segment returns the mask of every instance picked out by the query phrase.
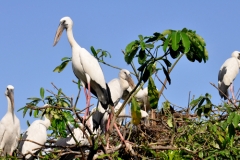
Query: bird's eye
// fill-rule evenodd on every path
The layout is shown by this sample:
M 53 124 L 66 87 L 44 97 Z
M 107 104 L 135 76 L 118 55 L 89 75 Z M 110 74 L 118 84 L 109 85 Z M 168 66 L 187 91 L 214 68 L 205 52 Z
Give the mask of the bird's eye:
M 9 88 L 6 89 L 9 90 Z
M 66 21 L 64 19 L 62 23 L 65 24 Z

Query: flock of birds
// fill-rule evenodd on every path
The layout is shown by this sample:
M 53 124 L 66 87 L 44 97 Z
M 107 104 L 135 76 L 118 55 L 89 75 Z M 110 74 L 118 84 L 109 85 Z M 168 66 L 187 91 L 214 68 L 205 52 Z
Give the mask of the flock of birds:
M 109 106 L 116 111 L 118 110 L 121 105 L 120 101 L 123 97 L 125 91 L 131 91 L 135 86 L 129 71 L 125 69 L 120 70 L 119 77 L 112 80 L 108 83 L 106 83 L 102 70 L 96 58 L 90 54 L 87 50 L 79 46 L 79 44 L 75 41 L 72 30 L 73 22 L 70 17 L 63 17 L 61 20 L 55 36 L 53 46 L 55 46 L 59 41 L 63 31 L 66 30 L 68 39 L 72 49 L 72 68 L 75 75 L 81 82 L 83 86 L 86 99 L 86 108 L 90 106 L 91 93 L 97 97 L 98 101 L 97 107 L 92 110 L 93 112 L 86 122 L 91 130 L 94 132 L 99 132 L 99 130 L 103 133 L 109 129 L 109 123 L 112 117 L 111 113 L 108 112 Z M 12 155 L 14 150 L 17 148 L 20 153 L 25 156 L 25 159 L 34 159 L 33 155 L 38 153 L 47 140 L 47 130 L 51 123 L 49 115 L 44 115 L 44 120 L 35 120 L 29 127 L 23 135 L 22 140 L 18 144 L 20 137 L 20 122 L 14 112 L 14 88 L 12 85 L 8 85 L 5 94 L 8 104 L 8 108 L 7 112 L 0 122 L 0 155 L 4 156 L 7 154 Z M 229 99 L 228 88 L 231 91 L 234 102 L 236 101 L 233 90 L 233 82 L 239 72 L 240 62 L 240 51 L 234 51 L 231 58 L 226 60 L 220 69 L 218 77 L 218 87 L 221 98 Z M 151 109 L 148 98 L 148 87 L 140 89 L 135 96 L 138 101 L 142 101 L 143 106 L 141 112 L 143 118 L 148 118 L 148 111 Z M 89 145 L 88 140 L 84 137 L 81 129 L 72 127 L 71 130 L 78 142 L 82 145 Z M 61 138 L 56 141 L 55 145 L 60 146 L 67 146 L 77 143 L 70 134 L 65 138 Z M 119 118 L 114 125 L 122 141 L 125 141 L 119 131 L 117 123 L 121 125 L 123 121 L 123 118 Z M 83 120 L 85 121 L 89 115 L 89 110 L 87 109 L 84 115 Z M 125 109 L 119 115 L 126 115 Z M 78 127 L 84 127 L 81 122 Z

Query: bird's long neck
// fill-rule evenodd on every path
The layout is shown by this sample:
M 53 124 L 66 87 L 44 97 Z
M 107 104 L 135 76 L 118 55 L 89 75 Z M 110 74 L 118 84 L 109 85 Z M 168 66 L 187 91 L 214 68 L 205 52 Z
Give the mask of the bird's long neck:
M 8 107 L 8 112 L 13 113 L 14 111 L 14 109 L 12 105 L 11 101 L 9 97 L 7 97 Z
M 67 34 L 68 40 L 71 46 L 72 47 L 76 45 L 78 45 L 74 38 L 72 28 L 69 28 L 65 31 L 67 31 Z
M 120 82 L 120 83 L 122 90 L 123 91 L 127 90 L 129 87 L 129 83 L 125 80 L 121 78 L 119 78 Z
M 13 122 L 14 120 L 14 109 L 12 105 L 11 101 L 9 97 L 7 97 L 8 109 L 8 111 L 7 112 L 11 114 L 12 114 Z
M 45 118 L 42 123 L 46 128 L 49 128 L 50 124 L 51 124 L 49 119 L 45 117 Z

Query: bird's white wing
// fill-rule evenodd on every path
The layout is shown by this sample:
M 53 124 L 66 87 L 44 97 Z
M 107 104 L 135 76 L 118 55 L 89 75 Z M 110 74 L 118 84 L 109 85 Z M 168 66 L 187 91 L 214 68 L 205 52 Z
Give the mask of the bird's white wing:
M 218 81 L 222 83 L 223 81 L 225 85 L 230 85 L 236 77 L 239 71 L 239 68 L 237 59 L 232 57 L 232 58 L 227 59 L 222 66 L 219 72 L 218 79 Z
M 30 140 L 38 143 L 43 145 L 46 141 L 47 140 L 47 136 L 46 127 L 43 125 L 41 123 L 42 120 L 35 120 L 30 126 L 27 130 L 24 137 L 22 138 L 25 139 Z M 34 149 L 41 148 L 38 144 L 27 141 L 24 141 L 23 145 L 22 146 L 22 154 L 25 154 L 29 152 L 29 151 L 33 153 L 37 152 L 38 151 Z M 26 157 L 30 157 L 30 154 L 29 156 Z
M 123 91 L 120 85 L 120 82 L 118 78 L 114 78 L 116 79 L 112 79 L 108 84 L 111 94 L 112 101 L 114 102 L 114 103 L 119 101 L 122 97 L 123 93 Z
M 13 145 L 14 150 L 16 147 L 17 149 L 19 139 L 20 137 L 20 129 L 21 131 L 20 127 L 20 123 L 19 119 L 15 116 L 15 124 L 16 122 L 15 126 L 16 136 L 16 140 L 14 144 Z
M 83 70 L 90 76 L 92 80 L 98 83 L 102 88 L 106 89 L 106 84 L 105 79 L 103 73 L 103 72 L 99 63 L 96 58 L 89 53 L 85 48 L 81 48 L 79 56 L 80 56 L 82 67 L 83 65 Z
M 2 145 L 3 142 L 4 144 L 3 139 L 5 133 L 5 129 L 6 130 L 4 125 L 0 122 L 0 147 L 2 147 L 3 143 Z M 1 149 L 3 148 L 0 148 Z

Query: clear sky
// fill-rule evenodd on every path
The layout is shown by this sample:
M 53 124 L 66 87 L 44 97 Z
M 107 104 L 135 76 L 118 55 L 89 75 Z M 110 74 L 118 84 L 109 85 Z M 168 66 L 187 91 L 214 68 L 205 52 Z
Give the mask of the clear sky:
M 217 84 L 217 78 L 219 69 L 225 60 L 230 57 L 231 53 L 235 50 L 240 50 L 240 24 L 239 20 L 240 10 L 239 11 L 240 1 L 234 1 L 229 2 L 221 1 L 210 1 L 206 2 L 189 0 L 183 1 L 115 1 L 53 1 L 55 2 L 29 1 L 1 1 L 0 4 L 0 68 L 0 99 L 1 107 L 0 118 L 3 117 L 7 109 L 7 103 L 4 93 L 8 84 L 15 86 L 15 106 L 16 110 L 22 107 L 28 102 L 27 98 L 39 96 L 39 91 L 40 87 L 55 91 L 51 84 L 51 81 L 58 87 L 63 89 L 64 93 L 75 98 L 77 94 L 77 86 L 71 82 L 76 79 L 69 64 L 61 74 L 53 72 L 53 69 L 60 64 L 62 57 L 71 56 L 71 49 L 64 31 L 61 39 L 55 48 L 53 45 L 53 41 L 60 19 L 65 16 L 70 16 L 74 22 L 73 30 L 75 38 L 81 47 L 83 47 L 90 51 L 90 46 L 107 50 L 113 56 L 105 61 L 121 68 L 130 69 L 132 68 L 125 63 L 121 49 L 125 49 L 126 45 L 133 40 L 138 39 L 138 35 L 149 36 L 156 32 L 162 32 L 167 29 L 174 29 L 179 30 L 185 27 L 194 30 L 205 39 L 209 56 L 207 63 L 189 62 L 186 57 L 183 57 L 171 74 L 172 84 L 163 92 L 169 101 L 179 106 L 186 107 L 188 103 L 188 95 L 189 91 L 197 97 L 207 92 L 211 94 L 213 104 L 219 104 L 222 102 L 217 90 L 208 83 L 211 82 Z M 105 77 L 107 82 L 118 76 L 118 70 L 110 68 L 101 64 Z M 21 127 L 24 131 L 27 127 L 26 120 L 34 121 L 29 117 L 22 118 L 22 112 L 16 112 L 17 115 L 21 122 Z M 85 99 L 83 92 L 77 107 L 81 109 L 85 106 Z M 235 81 L 235 93 L 240 86 L 240 78 L 237 77 Z M 159 102 L 159 109 L 164 100 L 162 96 Z M 164 80 L 165 76 L 161 75 L 160 79 Z M 158 90 L 162 85 L 158 85 Z

